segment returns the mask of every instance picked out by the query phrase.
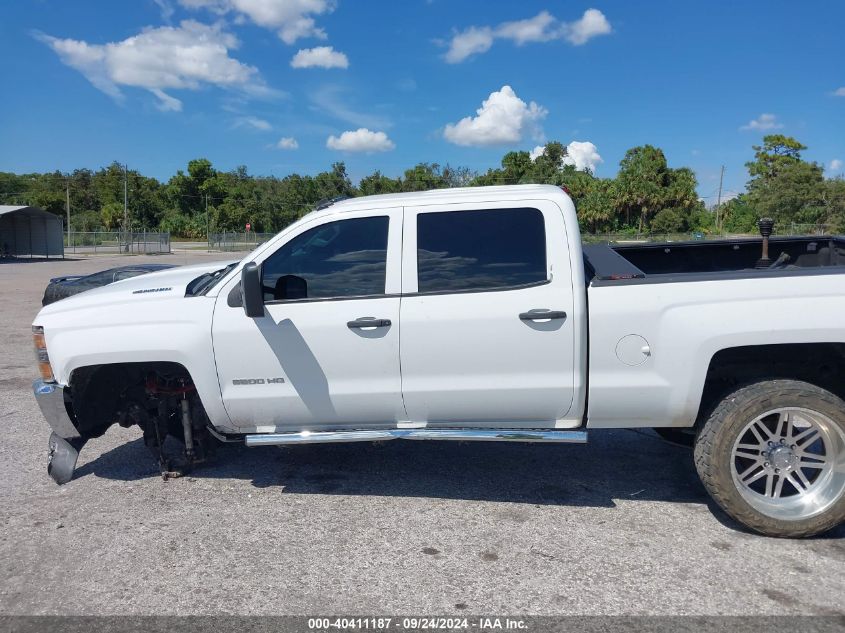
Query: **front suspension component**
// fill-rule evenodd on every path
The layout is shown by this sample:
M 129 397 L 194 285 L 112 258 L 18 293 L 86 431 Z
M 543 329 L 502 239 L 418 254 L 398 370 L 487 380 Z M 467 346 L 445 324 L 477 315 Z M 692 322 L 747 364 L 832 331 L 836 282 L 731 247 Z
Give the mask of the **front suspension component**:
M 153 417 L 143 412 L 138 422 L 143 429 L 145 442 L 158 461 L 161 475 L 164 480 L 183 476 L 192 470 L 195 465 L 205 461 L 208 447 L 208 438 L 203 421 L 195 419 L 194 411 L 202 411 L 201 407 L 192 407 L 192 400 L 196 400 L 196 392 L 193 384 L 184 379 L 179 379 L 177 384 L 164 381 L 153 374 L 147 377 L 145 389 L 148 402 L 156 402 L 156 413 Z M 169 434 L 184 444 L 183 457 L 176 465 L 169 459 L 164 449 L 165 439 Z

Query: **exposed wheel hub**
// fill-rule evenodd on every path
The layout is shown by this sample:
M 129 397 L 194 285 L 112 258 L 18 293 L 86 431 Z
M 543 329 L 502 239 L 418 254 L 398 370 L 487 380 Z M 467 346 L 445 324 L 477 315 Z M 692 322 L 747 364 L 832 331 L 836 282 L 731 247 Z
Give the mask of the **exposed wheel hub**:
M 799 464 L 799 459 L 792 448 L 784 444 L 779 444 L 767 451 L 766 458 L 770 468 L 772 468 L 776 471 L 788 471 L 795 467 Z

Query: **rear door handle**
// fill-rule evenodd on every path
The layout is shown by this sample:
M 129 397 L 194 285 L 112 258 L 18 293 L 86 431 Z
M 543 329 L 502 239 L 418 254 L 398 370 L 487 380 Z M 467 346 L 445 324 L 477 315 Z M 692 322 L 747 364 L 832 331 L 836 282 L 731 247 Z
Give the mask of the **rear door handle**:
M 373 317 L 363 317 L 352 321 L 347 322 L 347 327 L 351 329 L 373 328 L 382 327 L 388 327 L 392 325 L 391 319 L 377 319 Z
M 541 320 L 560 319 L 565 319 L 567 316 L 566 312 L 562 311 L 542 310 L 537 309 L 521 313 L 519 315 L 520 320 L 527 321 Z

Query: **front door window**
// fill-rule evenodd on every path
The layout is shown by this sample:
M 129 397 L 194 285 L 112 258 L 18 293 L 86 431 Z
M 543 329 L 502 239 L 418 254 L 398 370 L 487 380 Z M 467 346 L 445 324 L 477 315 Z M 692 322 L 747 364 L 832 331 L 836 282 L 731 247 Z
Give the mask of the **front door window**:
M 266 260 L 262 267 L 262 279 L 265 302 L 299 300 L 312 300 L 354 297 L 384 296 L 389 216 L 374 216 L 335 221 L 308 230 L 294 238 Z

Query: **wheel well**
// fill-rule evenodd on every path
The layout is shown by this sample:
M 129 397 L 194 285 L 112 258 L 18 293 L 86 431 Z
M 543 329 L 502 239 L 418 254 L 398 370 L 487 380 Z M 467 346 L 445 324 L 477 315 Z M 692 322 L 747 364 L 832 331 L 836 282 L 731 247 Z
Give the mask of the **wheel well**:
M 99 437 L 113 424 L 120 421 L 121 416 L 132 402 L 141 402 L 147 400 L 146 385 L 150 376 L 168 383 L 183 381 L 189 384 L 193 384 L 190 374 L 183 365 L 172 362 L 144 362 L 97 365 L 78 368 L 72 372 L 69 382 L 72 412 L 81 435 L 86 438 Z
M 738 347 L 721 350 L 714 355 L 709 364 L 696 424 L 702 423 L 723 398 L 744 384 L 772 379 L 791 379 L 804 381 L 821 387 L 845 400 L 845 343 L 804 343 L 800 344 L 780 344 Z

